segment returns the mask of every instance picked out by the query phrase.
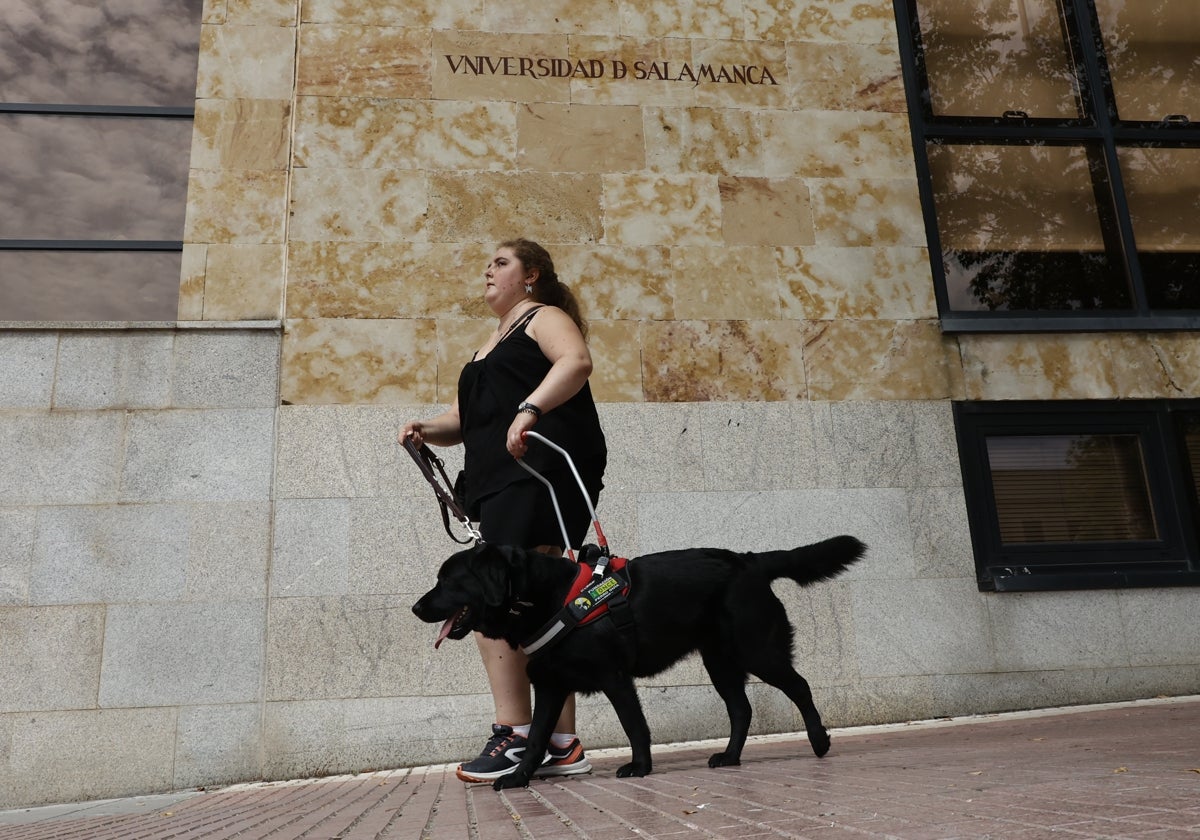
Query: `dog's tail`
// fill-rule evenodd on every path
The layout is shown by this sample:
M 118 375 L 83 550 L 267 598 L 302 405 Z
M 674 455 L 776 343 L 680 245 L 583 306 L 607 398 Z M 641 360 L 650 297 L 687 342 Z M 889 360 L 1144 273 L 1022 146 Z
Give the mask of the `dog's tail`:
M 794 549 L 756 553 L 754 565 L 772 580 L 784 577 L 790 578 L 802 586 L 832 578 L 860 559 L 865 553 L 867 546 L 853 536 L 843 535 Z

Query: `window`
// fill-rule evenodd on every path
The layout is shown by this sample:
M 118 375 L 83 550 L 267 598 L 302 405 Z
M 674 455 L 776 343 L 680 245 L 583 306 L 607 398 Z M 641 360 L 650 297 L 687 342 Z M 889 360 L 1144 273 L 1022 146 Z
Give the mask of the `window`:
M 1200 15 L 1193 0 L 895 0 L 910 114 L 939 311 L 947 331 L 1154 329 L 1200 329 L 1200 156 Z
M 979 587 L 984 590 L 1076 589 L 1127 586 L 1200 585 L 1200 509 L 1196 490 L 1200 484 L 1200 400 L 1160 400 L 1154 401 L 1025 403 L 1019 402 L 975 402 L 955 404 L 956 425 Z
M 0 186 L 0 321 L 174 320 L 176 316 L 197 70 L 202 0 L 57 0 L 12 0 L 0 6 Z

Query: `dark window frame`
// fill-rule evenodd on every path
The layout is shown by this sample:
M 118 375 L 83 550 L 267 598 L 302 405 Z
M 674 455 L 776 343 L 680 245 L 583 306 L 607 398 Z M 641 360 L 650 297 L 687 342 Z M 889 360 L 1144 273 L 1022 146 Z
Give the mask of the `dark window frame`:
M 991 118 L 934 116 L 929 105 L 929 86 L 921 56 L 922 42 L 916 0 L 893 0 L 919 190 L 940 319 L 943 332 L 1063 332 L 1128 330 L 1151 331 L 1200 330 L 1200 310 L 1154 310 L 1149 306 L 1139 260 L 1133 246 L 1132 220 L 1116 152 L 1121 145 L 1200 149 L 1200 115 L 1191 123 L 1169 120 L 1156 123 L 1118 120 L 1100 39 L 1098 20 L 1092 0 L 1061 0 L 1085 117 L 1069 119 L 1031 118 L 1017 112 Z M 951 309 L 926 143 L 939 141 L 960 144 L 1028 145 L 1033 144 L 1097 144 L 1102 150 L 1111 187 L 1112 208 L 1122 252 L 1121 265 L 1128 279 L 1133 298 L 1131 310 L 986 312 Z
M 1181 413 L 1200 414 L 1200 399 L 1175 400 L 955 402 L 953 406 L 960 462 L 978 584 L 981 591 L 1024 591 L 1200 585 L 1200 510 L 1196 491 L 1184 469 Z M 1153 509 L 1160 528 L 1159 540 L 1122 543 L 1038 543 L 1002 545 L 986 448 L 987 435 L 1133 433 L 1141 442 Z
M 108 117 L 170 119 L 184 119 L 194 122 L 195 107 L 80 105 L 45 103 L 0 103 L 0 119 L 5 115 L 28 115 L 78 117 Z M 32 239 L 0 238 L 0 251 L 82 251 L 115 252 L 136 251 L 164 251 L 183 252 L 183 240 L 58 239 Z

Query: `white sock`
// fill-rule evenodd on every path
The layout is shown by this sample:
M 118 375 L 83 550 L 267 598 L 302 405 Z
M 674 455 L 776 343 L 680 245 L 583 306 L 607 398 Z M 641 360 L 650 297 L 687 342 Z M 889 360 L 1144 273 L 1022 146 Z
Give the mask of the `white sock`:
M 564 733 L 554 732 L 551 736 L 551 742 L 552 746 L 561 749 L 570 745 L 578 736 L 574 733 Z
M 527 738 L 529 734 L 531 726 L 529 723 L 525 725 L 519 725 L 511 727 L 514 733 L 522 737 Z

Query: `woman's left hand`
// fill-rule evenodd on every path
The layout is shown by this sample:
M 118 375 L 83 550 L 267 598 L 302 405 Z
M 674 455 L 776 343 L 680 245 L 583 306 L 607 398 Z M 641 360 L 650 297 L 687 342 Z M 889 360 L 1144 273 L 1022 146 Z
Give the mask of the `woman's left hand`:
M 536 416 L 527 412 L 518 412 L 510 425 L 506 438 L 506 448 L 513 457 L 519 459 L 524 457 L 528 448 L 523 432 L 530 431 L 538 420 Z

